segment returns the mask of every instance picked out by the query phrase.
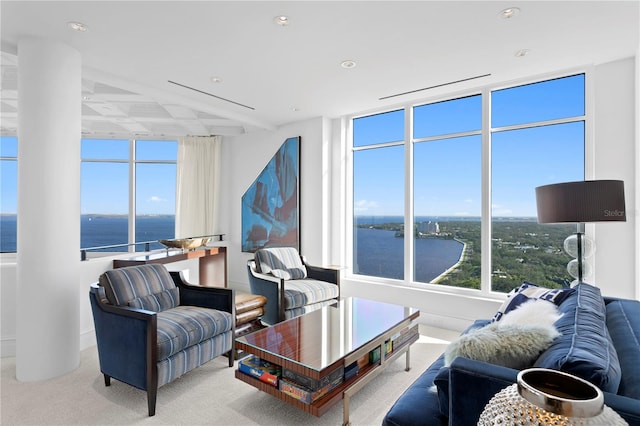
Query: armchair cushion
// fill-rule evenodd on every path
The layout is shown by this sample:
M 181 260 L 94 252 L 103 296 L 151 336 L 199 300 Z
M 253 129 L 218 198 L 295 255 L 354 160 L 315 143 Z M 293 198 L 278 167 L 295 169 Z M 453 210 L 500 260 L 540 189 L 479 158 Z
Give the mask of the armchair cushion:
M 310 279 L 294 280 L 286 281 L 284 294 L 285 302 L 285 310 L 293 309 L 340 297 L 339 296 L 339 287 L 333 284 L 321 281 Z
M 111 304 L 118 306 L 129 306 L 159 312 L 176 307 L 180 304 L 178 290 L 170 274 L 163 265 L 157 264 L 144 265 L 108 270 L 99 277 L 100 284 L 104 287 L 107 298 Z
M 158 387 L 162 386 L 180 377 L 189 371 L 199 366 L 221 354 L 230 351 L 232 348 L 233 334 L 230 330 L 224 333 L 203 341 L 192 346 L 188 347 L 172 356 L 158 361 L 157 365 L 158 375 Z
M 267 248 L 256 251 L 255 256 L 256 264 L 259 272 L 266 274 L 270 274 L 278 278 L 289 280 L 303 279 L 307 277 L 307 271 L 305 266 L 302 261 L 298 252 L 294 247 L 276 247 L 274 248 Z
M 176 306 L 179 304 L 179 292 L 177 287 L 174 288 L 145 296 L 136 298 L 128 302 L 128 305 L 132 307 L 157 312 L 161 312 Z
M 232 329 L 233 319 L 230 313 L 211 309 L 192 306 L 179 306 L 172 309 L 158 313 L 157 332 L 158 360 L 163 360 L 187 348 Z

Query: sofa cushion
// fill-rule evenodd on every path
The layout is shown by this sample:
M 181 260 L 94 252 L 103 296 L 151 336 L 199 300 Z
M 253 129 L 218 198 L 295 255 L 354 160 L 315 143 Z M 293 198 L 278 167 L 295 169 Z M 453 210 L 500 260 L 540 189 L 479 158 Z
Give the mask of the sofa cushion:
M 100 285 L 104 287 L 107 298 L 111 304 L 122 306 L 128 306 L 160 312 L 180 305 L 178 290 L 170 274 L 162 264 L 147 264 L 110 270 L 103 273 L 99 278 Z
M 568 296 L 574 292 L 573 288 L 550 289 L 541 287 L 525 281 L 521 286 L 514 289 L 507 294 L 507 298 L 503 303 L 494 316 L 493 321 L 500 321 L 502 317 L 522 304 L 532 299 L 545 300 L 553 303 L 559 306 Z
M 285 310 L 289 310 L 324 301 L 337 298 L 339 294 L 339 290 L 338 286 L 327 282 L 309 279 L 286 281 L 284 294 L 285 300 Z
M 617 394 L 640 400 L 640 301 L 634 300 L 615 300 L 606 304 L 606 309 L 607 327 L 610 333 L 611 339 L 616 349 L 620 365 L 622 375 Z
M 158 357 L 159 361 L 169 357 L 191 346 L 232 329 L 233 323 L 232 315 L 227 312 L 193 306 L 178 306 L 178 307 L 158 313 L 157 322 L 157 335 Z
M 270 274 L 278 278 L 289 280 L 303 279 L 307 277 L 307 272 L 306 268 L 302 262 L 298 251 L 292 247 L 276 247 L 257 250 L 254 255 L 257 267 L 261 273 Z
M 605 319 L 605 305 L 599 289 L 585 283 L 580 283 L 574 287 L 575 291 L 560 304 L 559 309 L 564 315 L 554 324 L 561 334 L 546 351 L 542 353 L 535 363 L 534 367 L 559 370 L 575 375 L 593 383 L 604 391 L 616 393 L 621 379 L 621 370 L 616 350 L 610 338 Z

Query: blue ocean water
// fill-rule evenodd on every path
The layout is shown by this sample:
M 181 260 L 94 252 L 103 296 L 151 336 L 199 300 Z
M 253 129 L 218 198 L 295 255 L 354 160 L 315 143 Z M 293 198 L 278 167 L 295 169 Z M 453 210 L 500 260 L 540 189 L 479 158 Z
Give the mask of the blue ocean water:
M 404 239 L 396 237 L 394 231 L 364 228 L 357 228 L 355 233 L 354 268 L 355 273 L 394 279 L 404 279 Z M 429 283 L 459 261 L 464 246 L 461 242 L 449 239 L 436 239 L 427 238 L 415 240 L 415 281 Z
M 126 216 L 96 215 L 81 215 L 81 248 L 98 247 L 127 243 L 128 221 Z M 138 216 L 136 226 L 136 241 L 156 241 L 160 239 L 170 239 L 175 237 L 175 216 Z M 1 215 L 0 220 L 0 252 L 16 252 L 16 229 L 17 224 L 15 215 Z M 150 245 L 151 250 L 164 247 L 157 242 Z M 128 251 L 127 247 L 108 249 L 111 251 Z M 136 251 L 144 251 L 144 245 L 136 246 Z

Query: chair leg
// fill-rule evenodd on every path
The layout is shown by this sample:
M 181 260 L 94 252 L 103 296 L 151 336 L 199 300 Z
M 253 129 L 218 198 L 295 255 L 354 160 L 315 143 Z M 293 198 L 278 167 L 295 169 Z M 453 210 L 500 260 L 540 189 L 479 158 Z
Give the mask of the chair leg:
M 150 417 L 155 415 L 156 402 L 157 392 L 157 388 L 152 388 L 147 391 L 148 401 L 148 407 L 149 415 Z
M 229 367 L 233 367 L 234 365 L 235 354 L 236 352 L 233 348 L 232 350 L 228 352 L 228 365 Z
M 106 374 L 104 374 L 104 382 L 106 387 L 110 386 L 111 382 L 110 381 L 111 377 Z

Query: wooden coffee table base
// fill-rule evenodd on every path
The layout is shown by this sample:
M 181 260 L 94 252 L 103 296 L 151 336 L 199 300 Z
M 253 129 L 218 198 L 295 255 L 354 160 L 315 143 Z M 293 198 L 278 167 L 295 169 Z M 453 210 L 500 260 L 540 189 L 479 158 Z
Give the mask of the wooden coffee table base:
M 342 400 L 343 404 L 343 425 L 350 425 L 349 412 L 350 399 L 368 383 L 376 377 L 401 356 L 405 355 L 405 370 L 410 371 L 410 345 L 418 340 L 417 325 L 412 322 L 420 315 L 418 310 L 405 319 L 360 347 L 346 355 L 319 371 L 307 368 L 299 363 L 259 348 L 246 342 L 244 338 L 253 336 L 254 332 L 236 341 L 237 348 L 247 353 L 252 354 L 266 361 L 297 372 L 311 378 L 318 379 L 325 377 L 337 369 L 349 366 L 363 358 L 367 359 L 370 352 L 378 349 L 381 357 L 378 361 L 362 366 L 357 374 L 342 383 L 317 400 L 309 404 L 303 402 L 281 391 L 276 387 L 236 370 L 235 377 L 283 401 L 315 416 L 321 416 Z M 407 338 L 390 352 L 385 354 L 386 342 L 410 328 L 414 332 L 407 334 Z M 261 333 L 266 330 L 262 330 L 255 333 Z

